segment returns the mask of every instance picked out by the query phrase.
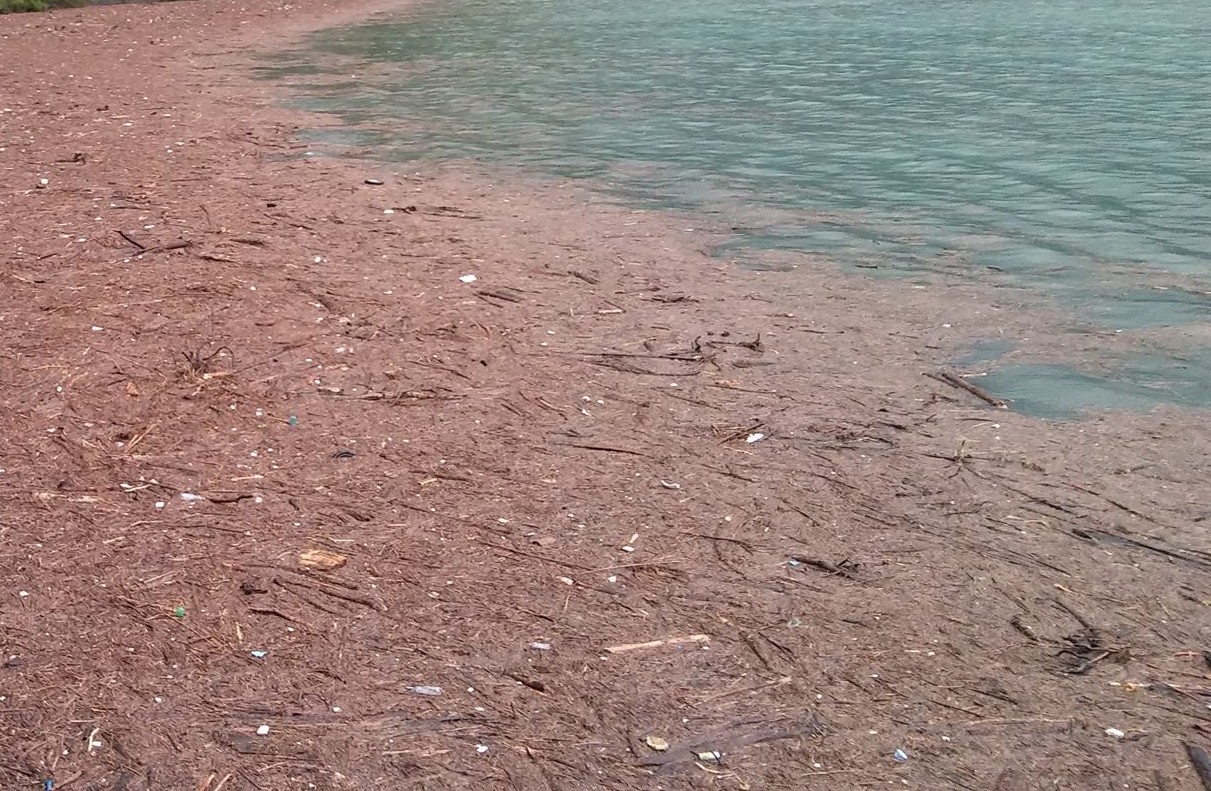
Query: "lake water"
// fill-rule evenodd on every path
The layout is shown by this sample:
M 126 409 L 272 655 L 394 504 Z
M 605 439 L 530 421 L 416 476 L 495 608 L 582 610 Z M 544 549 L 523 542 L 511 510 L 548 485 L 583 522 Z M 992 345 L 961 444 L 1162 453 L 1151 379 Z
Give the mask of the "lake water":
M 633 201 L 723 214 L 743 229 L 728 254 L 772 248 L 826 253 L 841 265 L 878 273 L 910 273 L 944 264 L 1025 287 L 1093 325 L 1133 331 L 1206 326 L 1211 305 L 1211 3 L 1201 0 L 698 0 L 673 4 L 629 0 L 433 0 L 403 19 L 326 32 L 271 72 L 299 87 L 300 104 L 340 114 L 350 127 L 327 142 L 369 146 L 384 159 L 475 158 L 586 180 Z M 1005 347 L 967 361 L 984 366 L 1028 410 L 1056 417 L 1098 407 L 1146 408 L 1158 403 L 1211 406 L 1211 351 L 1200 345 L 1173 346 L 1162 341 L 1150 353 L 1100 361 L 1096 371 L 1021 358 Z M 374 78 L 309 80 L 307 74 L 326 70 L 314 51 L 341 55 L 341 70 L 358 63 Z

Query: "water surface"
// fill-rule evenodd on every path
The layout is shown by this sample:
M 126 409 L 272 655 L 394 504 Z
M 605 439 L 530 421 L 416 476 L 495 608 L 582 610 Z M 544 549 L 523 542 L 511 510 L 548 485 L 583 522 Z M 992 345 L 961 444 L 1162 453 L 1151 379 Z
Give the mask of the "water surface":
M 351 125 L 338 141 L 367 147 L 390 159 L 470 157 L 586 180 L 631 200 L 721 214 L 743 230 L 734 248 L 800 250 L 828 254 L 841 265 L 911 272 L 941 260 L 1026 286 L 1089 322 L 1126 330 L 1206 322 L 1211 296 L 1211 4 L 1200 0 L 1020 0 L 697 0 L 691 3 L 651 3 L 634 0 L 434 0 L 407 18 L 324 33 L 294 63 L 324 64 L 314 51 L 342 55 L 375 76 L 338 81 L 293 75 L 307 106 L 338 113 Z M 1046 403 L 1137 407 L 1162 402 L 1211 405 L 1211 353 L 1195 349 L 1128 361 L 1092 387 L 1087 374 L 1051 363 L 1021 399 L 1047 414 Z

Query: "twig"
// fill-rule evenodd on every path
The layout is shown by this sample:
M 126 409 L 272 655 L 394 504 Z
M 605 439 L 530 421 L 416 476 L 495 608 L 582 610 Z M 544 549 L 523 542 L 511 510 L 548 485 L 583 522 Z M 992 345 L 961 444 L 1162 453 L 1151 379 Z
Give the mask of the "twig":
M 482 298 L 495 299 L 515 303 L 519 303 L 523 300 L 515 295 L 509 293 L 502 289 L 493 290 L 485 289 L 478 289 L 473 293 Z
M 799 555 L 791 556 L 791 559 L 800 563 L 823 571 L 827 573 L 841 576 L 855 581 L 858 577 L 851 571 L 846 566 L 847 561 L 843 561 L 841 565 L 834 564 L 828 561 Z
M 754 552 L 753 545 L 749 542 L 739 539 L 694 532 L 687 532 L 683 534 L 713 541 L 732 543 L 742 547 L 749 552 Z
M 248 611 L 253 613 L 276 616 L 291 623 L 306 625 L 301 621 L 272 608 L 262 607 L 249 607 Z
M 701 374 L 702 370 L 676 372 L 651 370 L 627 363 L 622 357 L 601 355 L 599 359 L 586 360 L 589 364 L 607 368 L 621 372 L 639 375 L 671 377 L 695 377 Z
M 600 352 L 596 353 L 581 353 L 587 356 L 595 356 L 617 358 L 665 359 L 670 360 L 693 362 L 700 362 L 705 359 L 705 355 L 699 354 L 685 354 L 633 353 Z
M 1211 564 L 1211 558 L 1205 557 L 1207 553 L 1192 549 L 1180 548 L 1173 550 L 1151 543 L 1096 529 L 1089 529 L 1073 528 L 1072 533 L 1081 538 L 1100 543 L 1108 543 L 1132 546 L 1196 565 L 1202 567 L 1206 567 Z
M 385 611 L 386 607 L 381 603 L 367 597 L 339 590 L 335 590 L 326 586 L 275 577 L 274 582 L 283 587 L 295 586 L 310 589 L 349 602 L 362 605 L 374 610 Z
M 993 718 L 989 719 L 977 719 L 933 724 L 932 727 L 952 728 L 957 727 L 982 725 L 993 726 L 1038 725 L 1061 725 L 1070 726 L 1075 722 L 1071 719 L 1027 718 Z
M 131 454 L 136 446 L 140 443 L 157 427 L 158 423 L 153 422 L 148 426 L 146 430 L 132 439 L 129 443 L 126 450 L 127 454 Z
M 747 436 L 764 427 L 763 421 L 758 421 L 750 426 L 733 432 L 721 439 L 718 444 L 722 445 L 739 438 L 743 436 Z
M 979 398 L 994 407 L 1000 409 L 1009 409 L 1007 402 L 994 396 L 987 391 L 969 382 L 951 371 L 943 369 L 936 372 L 926 372 L 926 376 L 951 386 L 965 391 Z
M 405 358 L 405 362 L 412 364 L 444 371 L 469 381 L 473 381 L 471 377 L 457 369 L 440 364 L 426 361 Z
M 641 452 L 625 449 L 602 446 L 582 444 L 569 444 L 565 447 L 601 452 L 608 452 L 645 457 L 649 457 L 649 455 Z
M 1067 612 L 1079 622 L 1085 629 L 1089 631 L 1091 635 L 1097 635 L 1099 630 L 1085 617 L 1065 602 L 1058 598 L 1052 599 L 1056 604 Z
M 141 250 L 146 250 L 147 246 L 126 232 L 121 230 L 117 230 L 117 233 L 125 240 Z
M 609 653 L 616 654 L 637 650 L 676 645 L 710 642 L 710 636 L 705 634 L 695 634 L 690 636 L 671 637 L 639 643 L 625 644 L 607 647 L 603 650 Z
M 1116 650 L 1104 650 L 1095 656 L 1085 660 L 1073 670 L 1068 671 L 1068 675 L 1082 675 L 1088 672 L 1094 665 L 1110 656 L 1116 652 Z
M 194 243 L 188 240 L 180 240 L 178 241 L 152 247 L 145 247 L 140 250 L 137 255 L 141 256 L 155 253 L 187 248 L 192 247 Z
M 526 552 L 509 546 L 488 541 L 481 541 L 481 543 L 487 546 L 520 556 L 539 560 L 551 563 L 568 568 L 589 572 L 595 571 L 586 566 L 533 553 Z
M 773 686 L 780 686 L 789 683 L 793 680 L 791 676 L 782 676 L 778 678 L 758 685 L 745 687 L 721 692 L 702 699 L 697 702 L 697 706 L 708 702 L 712 702 L 723 698 L 748 692 L 755 692 L 763 690 Z

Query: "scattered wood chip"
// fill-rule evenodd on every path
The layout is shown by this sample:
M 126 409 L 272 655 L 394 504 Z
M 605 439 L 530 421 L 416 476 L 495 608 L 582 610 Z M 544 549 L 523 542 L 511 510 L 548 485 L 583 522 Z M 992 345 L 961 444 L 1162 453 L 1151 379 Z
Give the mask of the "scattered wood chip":
M 343 567 L 348 560 L 345 556 L 322 549 L 304 551 L 299 558 L 299 565 L 303 568 L 311 570 L 328 571 Z

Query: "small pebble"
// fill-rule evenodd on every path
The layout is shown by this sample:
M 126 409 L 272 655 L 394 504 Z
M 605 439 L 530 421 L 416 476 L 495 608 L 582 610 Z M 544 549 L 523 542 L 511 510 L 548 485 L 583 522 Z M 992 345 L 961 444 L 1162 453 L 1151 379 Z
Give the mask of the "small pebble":
M 270 727 L 267 725 L 262 725 L 257 728 L 256 734 L 262 736 L 268 735 L 270 731 Z
M 658 752 L 664 752 L 668 750 L 670 745 L 664 738 L 649 735 L 645 739 L 646 745 L 651 749 Z

